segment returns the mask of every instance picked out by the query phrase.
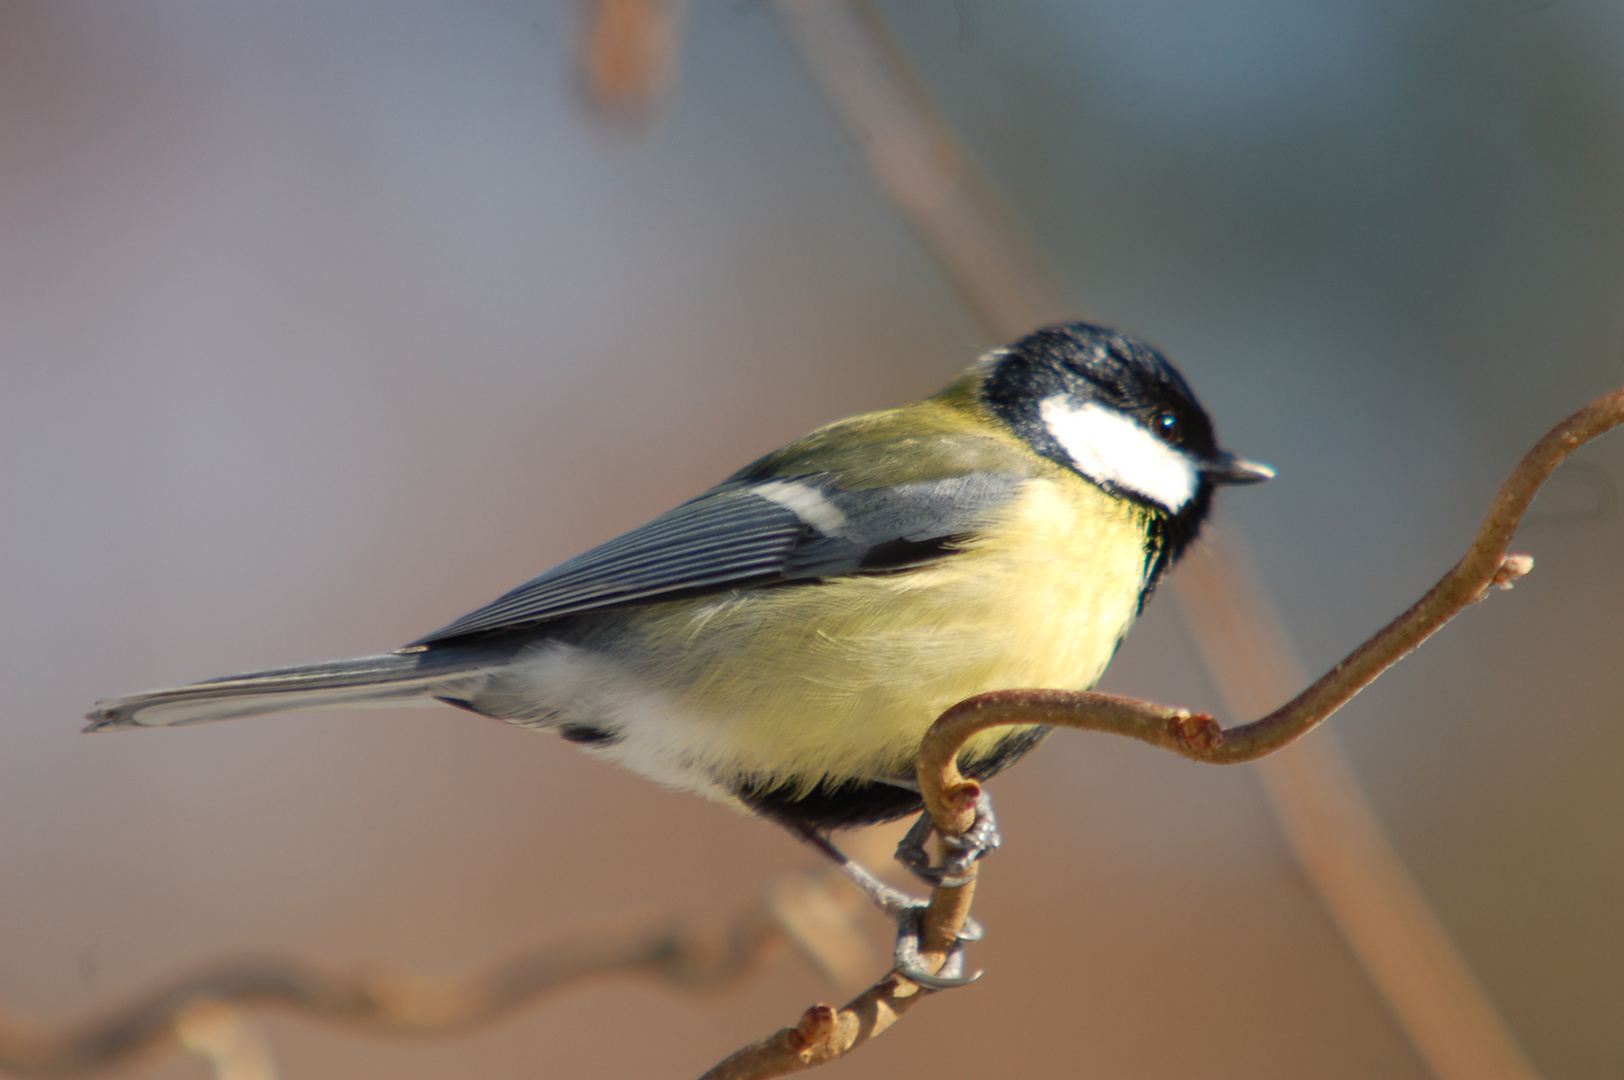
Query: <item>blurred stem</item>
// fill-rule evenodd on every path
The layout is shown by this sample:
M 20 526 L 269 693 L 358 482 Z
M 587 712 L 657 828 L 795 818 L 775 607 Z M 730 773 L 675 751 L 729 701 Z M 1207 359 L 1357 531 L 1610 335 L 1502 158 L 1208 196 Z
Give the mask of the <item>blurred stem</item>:
M 1067 306 L 1056 276 L 1022 224 L 964 148 L 870 5 L 846 0 L 777 0 L 776 7 L 795 45 L 867 159 L 876 183 L 913 229 L 949 281 L 959 289 L 969 307 L 995 337 L 1005 340 L 1066 316 Z
M 582 0 L 582 23 L 578 58 L 582 86 L 589 104 L 603 118 L 638 128 L 647 126 L 675 81 L 685 0 Z
M 265 958 L 226 962 L 181 979 L 89 1021 L 55 1030 L 0 1014 L 0 1074 L 37 1077 L 66 1076 L 103 1068 L 138 1053 L 175 1041 L 214 1062 L 218 1075 L 249 1080 L 265 1080 L 271 1075 L 269 1053 L 251 1029 L 245 1029 L 232 1004 L 278 1005 L 334 1021 L 404 1034 L 434 1035 L 487 1022 L 541 996 L 595 976 L 637 973 L 653 975 L 685 988 L 712 988 L 742 977 L 785 941 L 773 900 L 739 916 L 723 934 L 698 934 L 666 920 L 617 919 L 583 927 L 483 969 L 451 976 L 339 972 L 294 960 Z
M 205 1000 L 189 1007 L 178 1017 L 174 1025 L 178 1040 L 186 1049 L 209 1062 L 214 1080 L 276 1080 L 276 1071 L 270 1047 L 263 1034 L 239 1010 L 222 1002 Z
M 1335 739 L 1326 731 L 1258 761 L 1264 789 L 1300 865 L 1432 1070 L 1439 1076 L 1512 1080 L 1538 1074 L 1517 1045 L 1391 847 Z M 1178 600 L 1227 710 L 1235 717 L 1255 715 L 1308 681 L 1304 670 L 1238 536 L 1227 528 L 1218 530 L 1190 558 L 1218 561 L 1227 573 L 1205 572 L 1174 583 Z

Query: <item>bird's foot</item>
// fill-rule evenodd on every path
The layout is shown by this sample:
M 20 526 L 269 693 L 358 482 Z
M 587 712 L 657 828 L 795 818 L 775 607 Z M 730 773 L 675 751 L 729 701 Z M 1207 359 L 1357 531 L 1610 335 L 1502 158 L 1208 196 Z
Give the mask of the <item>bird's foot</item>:
M 930 901 L 911 896 L 886 884 L 861 864 L 849 858 L 827 838 L 811 830 L 798 830 L 797 833 L 831 860 L 840 873 L 874 903 L 876 907 L 897 925 L 897 936 L 894 952 L 895 971 L 898 975 L 929 989 L 946 989 L 969 984 L 982 976 L 980 971 L 964 976 L 964 943 L 981 940 L 984 930 L 977 920 L 967 917 L 944 963 L 934 974 L 925 968 L 920 945 L 923 917 Z
M 941 965 L 934 973 L 925 968 L 920 947 L 924 910 L 928 905 L 920 904 L 897 916 L 898 934 L 894 951 L 894 971 L 904 978 L 928 989 L 939 990 L 965 986 L 979 979 L 984 972 L 978 971 L 965 976 L 965 943 L 981 939 L 981 927 L 968 919 Z
M 982 939 L 984 929 L 975 919 L 967 918 L 941 967 L 934 973 L 925 968 L 921 948 L 922 921 L 930 901 L 913 897 L 885 884 L 859 863 L 843 857 L 837 864 L 844 876 L 858 886 L 898 928 L 893 956 L 896 974 L 929 989 L 941 990 L 966 985 L 980 978 L 982 972 L 964 975 L 965 955 L 964 944 Z
M 928 811 L 921 815 L 899 844 L 895 856 L 916 877 L 934 887 L 951 887 L 966 884 L 970 879 L 970 872 L 975 862 L 1001 845 L 1002 841 L 989 795 L 983 790 L 975 802 L 975 822 L 961 837 L 940 836 L 945 858 L 940 866 L 933 866 L 925 845 L 934 830 L 932 819 Z

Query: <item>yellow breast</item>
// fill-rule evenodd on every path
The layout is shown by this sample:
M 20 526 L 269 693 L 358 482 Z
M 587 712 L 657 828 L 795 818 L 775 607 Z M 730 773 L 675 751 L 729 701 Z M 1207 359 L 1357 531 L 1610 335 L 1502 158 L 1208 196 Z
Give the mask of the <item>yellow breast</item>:
M 649 606 L 625 658 L 675 699 L 689 763 L 719 778 L 742 778 L 809 789 L 821 779 L 910 776 L 919 741 L 934 718 L 957 701 L 989 690 L 1034 687 L 1085 689 L 1095 684 L 1136 614 L 1145 579 L 1148 518 L 1144 510 L 1077 478 L 1036 477 L 962 550 L 914 571 L 733 593 Z M 1008 732 L 999 728 L 979 735 L 968 747 L 974 757 L 986 752 Z

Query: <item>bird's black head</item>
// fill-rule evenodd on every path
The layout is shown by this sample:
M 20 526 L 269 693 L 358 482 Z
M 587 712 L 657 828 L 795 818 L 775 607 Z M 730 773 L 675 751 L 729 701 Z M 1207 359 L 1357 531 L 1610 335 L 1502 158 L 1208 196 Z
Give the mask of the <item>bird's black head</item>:
M 1039 454 L 1081 474 L 1114 495 L 1132 500 L 1151 510 L 1156 557 L 1153 578 L 1179 556 L 1198 531 L 1209 510 L 1214 486 L 1257 482 L 1273 476 L 1272 470 L 1219 449 L 1211 420 L 1177 370 L 1161 353 L 1145 342 L 1113 330 L 1080 322 L 1042 328 L 987 357 L 988 372 L 979 392 L 986 404 Z

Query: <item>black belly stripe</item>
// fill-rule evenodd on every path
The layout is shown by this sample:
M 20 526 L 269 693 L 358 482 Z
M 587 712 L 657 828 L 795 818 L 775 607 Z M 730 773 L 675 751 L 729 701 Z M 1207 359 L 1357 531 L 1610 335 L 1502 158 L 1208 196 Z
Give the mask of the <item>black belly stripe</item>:
M 585 724 L 565 723 L 557 727 L 557 732 L 564 740 L 581 745 L 594 746 L 611 746 L 625 739 L 621 733 Z
M 794 829 L 820 832 L 894 821 L 923 811 L 922 797 L 908 788 L 877 781 L 825 781 L 798 797 L 794 785 L 735 787 L 734 794 L 754 812 Z M 963 772 L 972 779 L 985 780 L 1006 769 L 1045 738 L 1053 728 L 1037 726 L 1022 729 L 999 742 L 987 756 L 968 763 Z

